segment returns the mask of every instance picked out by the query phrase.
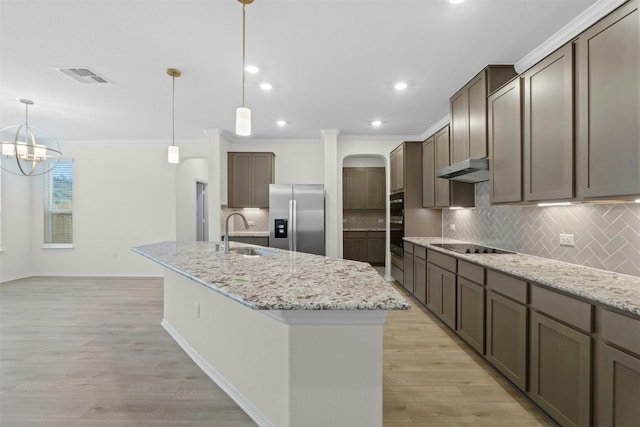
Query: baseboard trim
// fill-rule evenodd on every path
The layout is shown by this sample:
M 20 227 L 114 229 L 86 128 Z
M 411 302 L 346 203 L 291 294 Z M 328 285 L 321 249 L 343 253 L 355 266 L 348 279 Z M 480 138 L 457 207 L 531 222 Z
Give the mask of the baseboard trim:
M 203 372 L 213 380 L 226 394 L 230 396 L 233 401 L 255 422 L 260 426 L 269 427 L 275 427 L 275 425 L 238 390 L 221 374 L 213 367 L 192 348 L 170 324 L 166 319 L 162 319 L 161 325 L 194 362 L 201 368 Z

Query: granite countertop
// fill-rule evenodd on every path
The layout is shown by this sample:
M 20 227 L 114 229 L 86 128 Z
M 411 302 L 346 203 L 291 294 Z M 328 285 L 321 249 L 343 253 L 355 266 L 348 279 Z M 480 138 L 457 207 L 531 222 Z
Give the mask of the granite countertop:
M 350 228 L 346 229 L 343 229 L 343 232 L 367 232 L 365 231 L 374 232 L 385 232 L 386 230 L 387 229 L 367 228 Z
M 407 309 L 411 306 L 404 297 L 389 284 L 376 270 L 366 263 L 339 259 L 272 248 L 268 248 L 232 242 L 231 249 L 238 247 L 256 247 L 273 254 L 266 256 L 248 256 L 237 253 L 224 254 L 222 250 L 216 251 L 214 242 L 164 242 L 131 248 L 132 250 L 162 265 L 236 301 L 251 308 L 262 310 L 384 310 Z
M 431 245 L 435 243 L 469 243 L 445 238 L 404 237 L 404 240 L 431 249 L 499 271 L 514 275 L 531 282 L 543 285 L 578 296 L 596 302 L 635 314 L 640 316 L 640 277 L 632 276 L 524 254 L 460 254 Z

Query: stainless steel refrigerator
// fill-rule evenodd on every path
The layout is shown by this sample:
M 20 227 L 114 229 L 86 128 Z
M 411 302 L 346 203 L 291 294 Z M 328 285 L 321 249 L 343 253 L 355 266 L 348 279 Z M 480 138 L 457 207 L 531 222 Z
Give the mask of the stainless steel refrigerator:
M 307 184 L 270 184 L 269 203 L 269 246 L 288 250 L 321 255 L 325 255 L 325 194 L 323 185 Z

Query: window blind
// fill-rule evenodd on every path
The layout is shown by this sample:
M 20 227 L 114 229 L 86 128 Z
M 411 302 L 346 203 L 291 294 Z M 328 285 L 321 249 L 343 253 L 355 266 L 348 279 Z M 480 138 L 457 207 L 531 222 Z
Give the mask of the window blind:
M 73 205 L 73 167 L 71 162 L 58 162 L 50 172 L 44 175 L 45 179 L 44 204 L 44 243 L 53 244 L 69 244 L 73 243 L 73 223 L 72 219 Z

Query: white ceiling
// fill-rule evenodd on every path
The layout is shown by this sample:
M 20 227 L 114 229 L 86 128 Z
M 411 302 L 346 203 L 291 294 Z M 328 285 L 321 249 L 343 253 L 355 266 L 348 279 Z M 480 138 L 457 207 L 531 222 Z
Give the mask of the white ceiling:
M 259 65 L 261 73 L 247 76 L 246 105 L 252 109 L 254 139 L 319 139 L 321 128 L 341 129 L 341 135 L 419 135 L 448 113 L 448 97 L 488 63 L 515 63 L 595 2 L 595 0 L 471 0 L 456 6 L 444 0 L 257 0 L 247 7 L 247 63 Z M 164 71 L 169 67 L 179 68 L 184 75 L 176 80 L 176 142 L 205 139 L 203 130 L 217 128 L 233 133 L 235 109 L 241 101 L 241 4 L 236 0 L 0 0 L 0 127 L 24 122 L 24 106 L 16 100 L 28 97 L 36 102 L 30 109 L 30 123 L 63 140 L 171 140 L 171 79 Z M 62 66 L 88 66 L 114 83 L 107 85 L 88 85 L 77 82 L 54 68 Z M 392 89 L 395 82 L 403 80 L 410 86 L 401 94 Z M 265 93 L 258 86 L 263 80 L 272 83 L 273 90 Z M 379 118 L 384 124 L 375 130 L 369 122 Z M 279 128 L 275 123 L 279 118 L 288 121 L 287 128 Z

